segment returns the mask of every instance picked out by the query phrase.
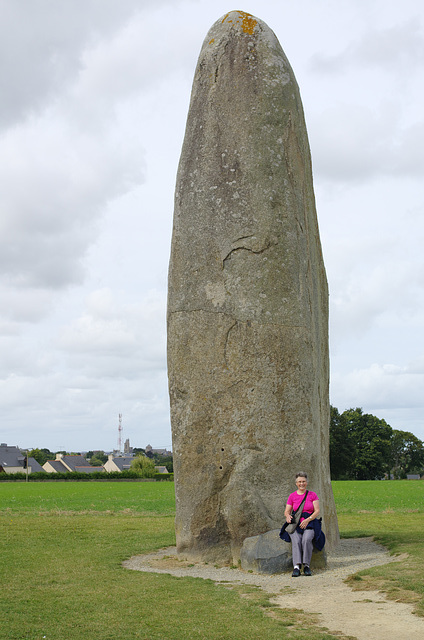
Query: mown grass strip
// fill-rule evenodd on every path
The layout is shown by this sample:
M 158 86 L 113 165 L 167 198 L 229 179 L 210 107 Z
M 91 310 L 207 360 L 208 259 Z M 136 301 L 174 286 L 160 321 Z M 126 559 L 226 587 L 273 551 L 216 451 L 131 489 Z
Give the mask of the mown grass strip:
M 407 513 L 415 512 L 424 513 L 424 481 L 336 481 L 332 482 L 333 491 L 338 514 L 369 512 L 374 513 Z
M 160 483 L 152 482 L 141 483 L 125 482 L 91 482 L 87 483 L 73 482 L 61 483 L 0 483 L 0 512 L 22 513 L 71 512 L 100 512 L 119 513 L 127 510 L 132 513 L 141 513 L 165 515 L 174 515 L 175 508 L 174 484 L 169 482 Z

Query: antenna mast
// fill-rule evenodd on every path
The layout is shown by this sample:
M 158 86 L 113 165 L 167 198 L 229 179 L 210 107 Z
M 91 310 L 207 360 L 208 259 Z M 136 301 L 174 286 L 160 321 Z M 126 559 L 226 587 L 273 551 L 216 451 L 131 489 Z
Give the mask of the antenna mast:
M 122 415 L 120 412 L 119 417 L 118 436 L 118 453 L 121 454 L 122 452 Z

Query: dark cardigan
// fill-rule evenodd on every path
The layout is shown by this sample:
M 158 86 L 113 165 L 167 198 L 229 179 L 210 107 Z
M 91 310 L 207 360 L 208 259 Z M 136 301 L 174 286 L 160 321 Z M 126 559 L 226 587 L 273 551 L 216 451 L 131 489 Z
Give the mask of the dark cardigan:
M 325 535 L 321 527 L 321 518 L 316 518 L 311 520 L 305 529 L 314 529 L 314 534 L 313 543 L 316 549 L 320 551 L 324 548 L 325 542 Z M 289 543 L 291 542 L 290 536 L 285 530 L 281 530 L 280 534 L 280 538 L 285 541 Z M 301 517 L 306 518 L 310 516 L 311 514 L 307 512 L 302 512 Z M 296 531 L 302 534 L 304 530 L 297 526 Z

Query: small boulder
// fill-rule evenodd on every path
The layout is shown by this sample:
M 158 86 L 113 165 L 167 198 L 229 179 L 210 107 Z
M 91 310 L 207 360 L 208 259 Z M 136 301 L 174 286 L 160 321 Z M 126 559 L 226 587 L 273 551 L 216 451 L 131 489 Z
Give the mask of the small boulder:
M 291 544 L 280 539 L 279 535 L 280 529 L 275 529 L 260 535 L 246 538 L 243 543 L 240 554 L 241 564 L 241 568 L 246 571 L 252 571 L 256 573 L 267 574 L 276 574 L 283 573 L 292 569 L 292 561 Z M 325 569 L 327 562 L 327 557 L 325 549 L 320 551 L 314 548 L 311 565 L 312 569 Z
M 246 538 L 243 543 L 240 554 L 242 569 L 246 571 L 252 571 L 256 573 L 269 574 L 277 574 L 285 572 L 292 568 L 292 564 L 291 545 L 283 541 L 279 537 L 279 529 L 275 529 L 267 532 L 260 535 Z

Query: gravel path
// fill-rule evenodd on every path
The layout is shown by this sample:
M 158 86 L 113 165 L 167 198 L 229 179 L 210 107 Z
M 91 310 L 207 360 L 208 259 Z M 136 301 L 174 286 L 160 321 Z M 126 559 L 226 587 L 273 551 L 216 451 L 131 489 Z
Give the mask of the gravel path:
M 373 542 L 371 538 L 342 540 L 337 550 L 327 557 L 327 569 L 314 572 L 312 577 L 291 578 L 291 573 L 271 576 L 247 573 L 239 569 L 219 568 L 203 563 L 192 564 L 178 560 L 175 547 L 160 550 L 155 553 L 133 557 L 123 563 L 124 568 L 146 572 L 165 573 L 181 577 L 187 576 L 213 580 L 218 583 L 222 582 L 257 585 L 268 593 L 276 594 L 286 587 L 287 592 L 272 599 L 282 608 L 296 608 L 319 615 L 320 624 L 332 632 L 339 632 L 354 637 L 358 640 L 410 640 L 411 637 L 424 638 L 424 620 L 412 614 L 412 606 L 387 600 L 384 595 L 374 591 L 361 592 L 353 591 L 343 582 L 346 577 L 363 569 L 395 561 L 383 547 Z

